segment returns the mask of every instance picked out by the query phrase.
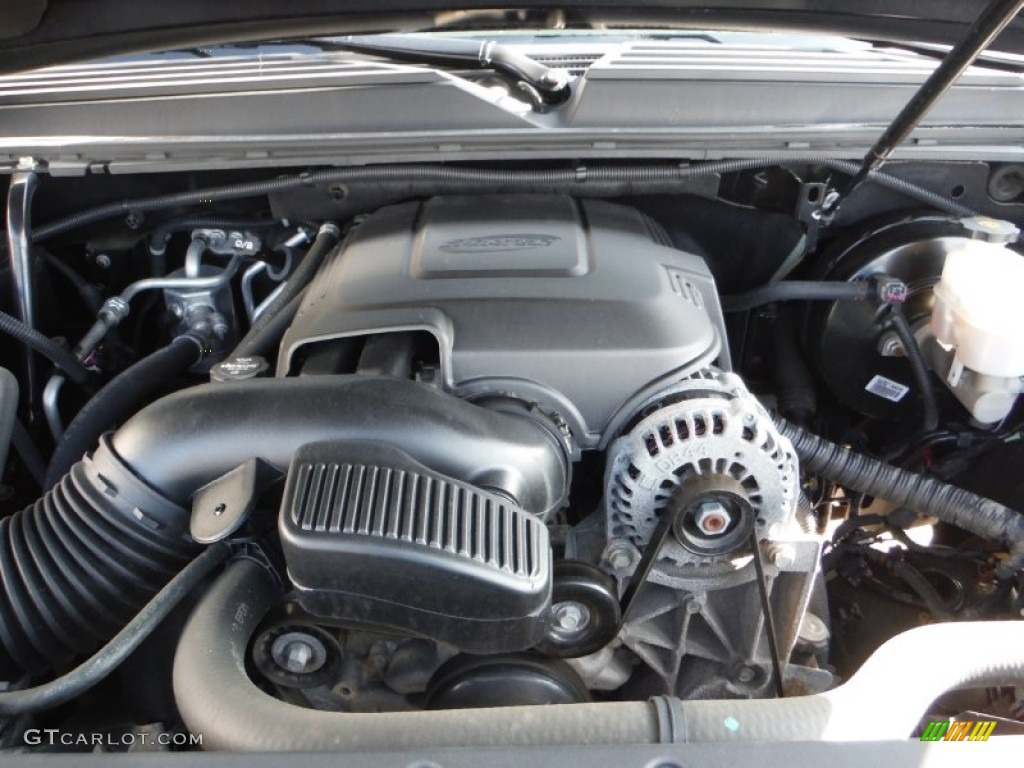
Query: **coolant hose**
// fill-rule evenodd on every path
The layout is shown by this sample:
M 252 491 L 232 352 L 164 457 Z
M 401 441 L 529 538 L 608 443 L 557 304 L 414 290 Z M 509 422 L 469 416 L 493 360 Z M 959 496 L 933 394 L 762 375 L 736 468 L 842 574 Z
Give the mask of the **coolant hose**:
M 502 494 L 534 514 L 547 515 L 562 504 L 568 487 L 569 459 L 555 429 L 525 416 L 488 410 L 412 381 L 353 375 L 211 384 L 176 392 L 144 408 L 113 434 L 103 437 L 94 453 L 76 464 L 44 497 L 31 506 L 0 521 L 0 681 L 16 679 L 24 672 L 39 673 L 94 650 L 121 628 L 197 551 L 188 534 L 191 497 L 197 490 L 256 456 L 286 471 L 296 449 L 308 443 L 322 441 L 373 441 L 399 448 L 433 469 Z
M 775 422 L 781 434 L 791 441 L 804 470 L 826 477 L 848 489 L 885 499 L 925 516 L 932 516 L 986 539 L 1008 546 L 1013 556 L 1009 562 L 1001 565 L 1000 576 L 1009 576 L 1024 563 L 1024 514 L 996 502 L 931 477 L 924 476 L 863 455 L 831 442 L 781 418 L 776 418 Z
M 85 404 L 64 432 L 52 455 L 43 486 L 45 491 L 55 485 L 85 453 L 94 446 L 103 433 L 129 417 L 158 389 L 196 363 L 201 357 L 202 342 L 186 334 L 177 338 L 168 345 L 141 359 L 114 377 L 93 397 Z
M 203 735 L 204 748 L 237 751 L 320 751 L 393 750 L 450 747 L 579 745 L 725 741 L 882 740 L 907 738 L 932 700 L 952 688 L 1024 681 L 1024 622 L 951 623 L 922 627 L 898 636 L 880 647 L 847 684 L 825 694 L 769 700 L 685 701 L 667 697 L 644 701 L 384 713 L 337 713 L 297 707 L 265 694 L 247 676 L 246 659 L 253 632 L 282 594 L 276 578 L 260 563 L 241 561 L 232 564 L 199 601 L 180 638 L 174 662 L 173 680 L 176 703 L 187 728 Z M 970 647 L 984 649 L 976 653 L 962 653 Z

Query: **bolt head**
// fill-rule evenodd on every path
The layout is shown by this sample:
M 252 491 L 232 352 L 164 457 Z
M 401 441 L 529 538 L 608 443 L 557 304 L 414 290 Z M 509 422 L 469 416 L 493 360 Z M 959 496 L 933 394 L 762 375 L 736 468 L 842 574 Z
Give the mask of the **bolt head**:
M 697 510 L 695 520 L 696 527 L 703 535 L 712 537 L 723 535 L 728 529 L 732 522 L 732 517 L 728 509 L 718 501 L 708 501 L 701 504 Z
M 555 620 L 558 626 L 565 630 L 574 631 L 581 628 L 587 622 L 586 607 L 581 604 L 574 601 L 567 601 L 555 605 L 553 612 Z
M 291 642 L 286 648 L 285 653 L 285 665 L 288 670 L 292 672 L 299 673 L 303 672 L 313 655 L 313 650 L 307 643 L 300 641 Z
M 323 667 L 327 660 L 327 653 L 323 644 L 316 638 L 311 635 L 301 632 L 290 632 L 275 639 L 271 649 L 271 656 L 274 662 L 281 668 L 293 674 L 309 674 L 317 671 Z
M 622 541 L 613 541 L 605 550 L 604 555 L 604 559 L 613 570 L 621 572 L 626 571 L 636 563 L 639 559 L 639 552 L 629 543 Z
M 737 681 L 743 683 L 750 683 L 756 678 L 756 672 L 751 666 L 743 666 L 738 671 L 736 677 Z
M 794 565 L 796 558 L 796 553 L 793 547 L 789 545 L 776 545 L 772 547 L 770 554 L 770 559 L 773 565 L 780 568 L 787 568 Z
M 550 630 L 551 634 L 558 639 L 570 641 L 576 640 L 585 636 L 590 626 L 592 618 L 589 608 L 583 603 L 573 600 L 568 600 L 554 604 L 552 608 Z

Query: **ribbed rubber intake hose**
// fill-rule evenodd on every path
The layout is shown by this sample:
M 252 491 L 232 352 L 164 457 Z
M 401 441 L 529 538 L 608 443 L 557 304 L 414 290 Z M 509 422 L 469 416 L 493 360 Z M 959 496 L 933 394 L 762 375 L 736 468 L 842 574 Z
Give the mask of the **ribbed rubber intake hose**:
M 78 462 L 58 484 L 33 505 L 0 521 L 0 680 L 19 679 L 24 672 L 37 674 L 94 650 L 120 630 L 137 611 L 193 557 L 195 548 L 186 535 L 188 512 L 142 483 L 104 441 L 92 456 Z
M 989 540 L 1009 547 L 1014 557 L 1000 567 L 1000 576 L 1008 576 L 1024 564 L 1024 514 L 999 503 L 931 477 L 924 476 L 863 455 L 831 442 L 781 418 L 776 418 L 775 422 L 781 434 L 792 442 L 803 470 L 824 476 L 848 489 L 885 499 L 925 516 L 932 516 Z
M 211 384 L 177 392 L 144 408 L 77 465 L 40 501 L 0 522 L 0 680 L 17 678 L 20 671 L 38 673 L 95 649 L 123 626 L 197 552 L 188 534 L 190 498 L 198 489 L 257 456 L 285 471 L 299 446 L 318 441 L 373 441 L 399 448 L 432 469 L 503 494 L 528 511 L 544 516 L 561 505 L 567 492 L 570 462 L 555 430 L 529 417 L 491 411 L 411 381 L 357 376 L 340 376 Z
M 852 176 L 858 171 L 861 163 L 810 154 L 806 155 L 785 155 L 711 161 L 693 164 L 665 163 L 610 165 L 547 169 L 502 169 L 441 165 L 384 165 L 326 169 L 270 179 L 119 201 L 94 207 L 35 228 L 32 233 L 32 241 L 38 243 L 92 223 L 134 212 L 142 213 L 208 202 L 219 202 L 249 198 L 311 186 L 327 184 L 376 184 L 414 182 L 444 184 L 474 185 L 480 188 L 518 186 L 528 187 L 551 186 L 560 191 L 583 190 L 589 185 L 612 182 L 633 183 L 681 181 L 784 164 L 804 164 L 823 165 Z M 949 198 L 887 173 L 875 171 L 867 177 L 874 183 L 960 217 L 978 215 L 973 210 Z
M 687 701 L 662 696 L 649 701 L 382 713 L 338 713 L 298 707 L 265 694 L 247 677 L 246 658 L 253 632 L 281 595 L 277 580 L 261 565 L 248 560 L 232 564 L 199 601 L 179 640 L 173 671 L 174 696 L 185 724 L 192 732 L 203 734 L 203 748 L 238 751 L 336 751 L 424 749 L 450 747 L 585 745 L 732 741 L 878 740 L 907 738 L 934 698 L 955 687 L 1007 684 L 1024 680 L 1024 622 L 951 623 L 927 626 L 900 635 L 880 647 L 847 684 L 819 695 L 767 700 Z M 963 653 L 964 648 L 979 648 L 978 653 Z

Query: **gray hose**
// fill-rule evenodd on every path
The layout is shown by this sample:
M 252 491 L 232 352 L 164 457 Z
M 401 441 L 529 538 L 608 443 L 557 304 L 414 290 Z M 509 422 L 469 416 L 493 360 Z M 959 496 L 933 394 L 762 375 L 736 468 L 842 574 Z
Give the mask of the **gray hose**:
M 882 646 L 847 684 L 825 694 L 770 700 L 686 701 L 665 697 L 647 701 L 462 710 L 340 714 L 297 707 L 267 695 L 254 685 L 246 673 L 246 657 L 253 632 L 282 593 L 277 581 L 263 566 L 247 560 L 232 564 L 198 603 L 180 638 L 174 662 L 173 681 L 177 706 L 189 730 L 203 734 L 205 748 L 238 751 L 340 751 L 487 746 L 533 746 L 661 743 L 687 741 L 771 741 L 903 739 L 910 735 L 927 706 L 938 696 L 952 688 L 1024 681 L 1024 622 L 955 623 L 926 626 L 897 636 Z M 984 652 L 965 654 L 963 648 L 980 647 Z
M 17 378 L 6 368 L 0 367 L 0 477 L 7 465 L 7 459 L 17 414 L 19 399 L 19 386 Z
M 1015 557 L 1000 566 L 1000 576 L 1009 576 L 1024 563 L 1024 515 L 1006 506 L 933 478 L 917 474 L 855 452 L 818 436 L 781 418 L 775 418 L 781 434 L 792 442 L 803 469 L 826 477 L 848 489 L 885 499 L 922 515 L 930 515 L 988 540 L 1008 546 Z
M 858 163 L 815 155 L 782 155 L 775 157 L 711 161 L 692 165 L 667 163 L 532 170 L 487 169 L 438 165 L 386 165 L 329 169 L 265 180 L 117 201 L 82 211 L 34 229 L 32 233 L 32 242 L 40 242 L 93 223 L 133 212 L 142 213 L 211 201 L 219 202 L 249 198 L 311 186 L 335 183 L 354 183 L 425 182 L 443 184 L 477 184 L 481 186 L 549 185 L 570 190 L 581 189 L 592 183 L 616 182 L 635 183 L 680 181 L 783 164 L 808 164 L 823 165 L 850 175 L 855 174 L 859 168 Z M 887 173 L 874 172 L 867 178 L 874 183 L 960 217 L 978 215 L 974 211 L 948 198 Z
M 122 630 L 86 661 L 56 679 L 32 688 L 0 692 L 0 716 L 10 716 L 45 710 L 68 702 L 90 689 L 114 671 L 159 625 L 168 614 L 200 583 L 226 559 L 230 552 L 228 545 L 221 543 L 212 546 L 186 566 L 159 591 Z

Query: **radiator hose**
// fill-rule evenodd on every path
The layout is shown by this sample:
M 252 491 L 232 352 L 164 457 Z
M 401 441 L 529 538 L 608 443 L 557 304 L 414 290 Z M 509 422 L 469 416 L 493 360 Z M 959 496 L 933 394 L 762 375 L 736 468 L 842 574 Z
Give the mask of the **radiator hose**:
M 190 497 L 198 489 L 256 456 L 285 470 L 298 447 L 316 441 L 373 441 L 395 446 L 435 470 L 502 493 L 524 508 L 542 516 L 561 506 L 568 484 L 569 460 L 554 431 L 528 417 L 490 411 L 412 381 L 352 376 L 266 380 L 204 385 L 172 394 L 143 409 L 113 434 L 105 436 L 93 454 L 74 465 L 52 490 L 30 507 L 0 521 L 0 680 L 16 680 L 23 672 L 38 674 L 92 651 L 113 635 L 197 553 L 188 534 Z
M 393 750 L 456 747 L 636 744 L 723 741 L 885 740 L 907 738 L 933 699 L 953 688 L 1024 681 L 1024 622 L 949 623 L 922 627 L 898 636 L 880 647 L 849 682 L 824 694 L 767 700 L 684 701 L 666 696 L 646 701 L 383 713 L 338 713 L 302 708 L 274 698 L 257 688 L 246 673 L 246 655 L 256 627 L 282 594 L 277 580 L 262 564 L 242 560 L 231 565 L 198 603 L 179 641 L 173 669 L 174 696 L 185 724 L 192 732 L 203 734 L 203 748 L 238 751 L 320 751 Z M 963 649 L 980 648 L 978 653 L 963 653 Z

